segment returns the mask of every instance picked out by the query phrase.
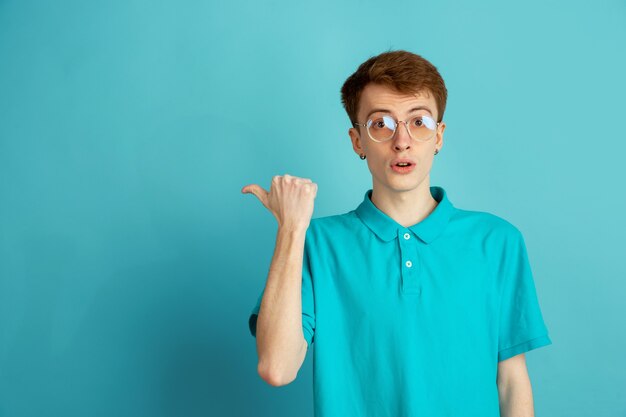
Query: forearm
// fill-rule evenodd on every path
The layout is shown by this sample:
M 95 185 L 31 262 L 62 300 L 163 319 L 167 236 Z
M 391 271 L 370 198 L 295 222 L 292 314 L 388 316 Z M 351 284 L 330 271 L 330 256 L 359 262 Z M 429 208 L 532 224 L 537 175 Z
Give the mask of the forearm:
M 258 367 L 259 374 L 271 385 L 283 385 L 290 382 L 294 379 L 305 357 L 307 348 L 302 329 L 302 300 L 301 296 L 302 266 L 306 229 L 298 228 L 278 228 L 276 244 L 258 316 L 256 336 L 259 362 Z
M 534 417 L 534 410 L 531 384 L 527 374 L 510 381 L 498 384 L 498 388 L 500 404 L 500 413 L 501 417 Z

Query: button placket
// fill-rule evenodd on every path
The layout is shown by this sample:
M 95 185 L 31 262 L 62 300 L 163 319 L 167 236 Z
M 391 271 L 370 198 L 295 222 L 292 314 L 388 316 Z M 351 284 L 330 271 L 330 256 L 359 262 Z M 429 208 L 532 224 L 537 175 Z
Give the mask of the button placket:
M 412 235 L 406 230 L 398 229 L 398 236 L 401 255 L 401 271 L 402 281 L 401 286 L 403 294 L 420 294 L 418 259 L 417 239 L 411 239 Z

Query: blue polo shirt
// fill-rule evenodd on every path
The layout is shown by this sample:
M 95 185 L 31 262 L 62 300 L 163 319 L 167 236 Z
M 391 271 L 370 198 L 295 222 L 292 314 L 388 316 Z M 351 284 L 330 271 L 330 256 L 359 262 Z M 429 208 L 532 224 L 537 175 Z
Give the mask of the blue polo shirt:
M 499 400 L 496 382 L 498 362 L 552 343 L 542 317 L 523 236 L 513 224 L 493 214 L 455 208 L 441 186 L 430 186 L 430 192 L 438 204 L 428 216 L 415 225 L 404 227 L 376 207 L 371 200 L 372 189 L 365 192 L 363 201 L 356 209 L 343 214 L 312 219 L 306 233 L 302 277 L 302 324 L 304 337 L 313 349 L 314 410 L 316 417 L 404 417 L 415 416 L 438 417 L 499 417 Z M 249 319 L 250 332 L 256 337 L 256 321 L 263 293 L 262 291 Z

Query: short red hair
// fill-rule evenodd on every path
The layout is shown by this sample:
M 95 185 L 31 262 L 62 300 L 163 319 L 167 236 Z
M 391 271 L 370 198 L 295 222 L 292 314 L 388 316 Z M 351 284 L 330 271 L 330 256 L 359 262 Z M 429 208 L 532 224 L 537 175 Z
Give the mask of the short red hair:
M 388 86 L 400 93 L 413 94 L 427 92 L 434 95 L 437 107 L 437 123 L 442 121 L 447 99 L 447 90 L 442 77 L 434 65 L 419 55 L 402 50 L 388 51 L 372 57 L 362 63 L 354 73 L 346 80 L 341 89 L 341 101 L 352 123 L 359 123 L 358 112 L 360 97 L 363 90 L 369 83 L 373 83 Z

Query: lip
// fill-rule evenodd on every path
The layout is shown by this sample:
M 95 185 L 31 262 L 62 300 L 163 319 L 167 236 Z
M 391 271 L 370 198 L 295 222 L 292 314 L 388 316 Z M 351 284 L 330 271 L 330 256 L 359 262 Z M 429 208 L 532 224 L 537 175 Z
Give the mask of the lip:
M 392 170 L 396 173 L 401 174 L 407 174 L 411 172 L 415 169 L 416 165 L 414 161 L 408 158 L 397 158 L 393 160 L 392 159 L 390 166 Z M 400 167 L 395 164 L 402 162 L 409 163 L 410 165 L 406 167 Z
M 414 167 L 415 163 L 412 159 L 406 158 L 399 158 L 392 160 L 390 164 L 393 168 L 394 165 L 395 167 L 397 163 L 403 162 L 410 163 L 412 167 L 413 165 Z
M 392 171 L 399 174 L 407 174 L 413 171 L 414 170 L 416 165 L 414 164 L 413 164 L 406 167 L 401 167 L 394 165 L 391 166 Z

